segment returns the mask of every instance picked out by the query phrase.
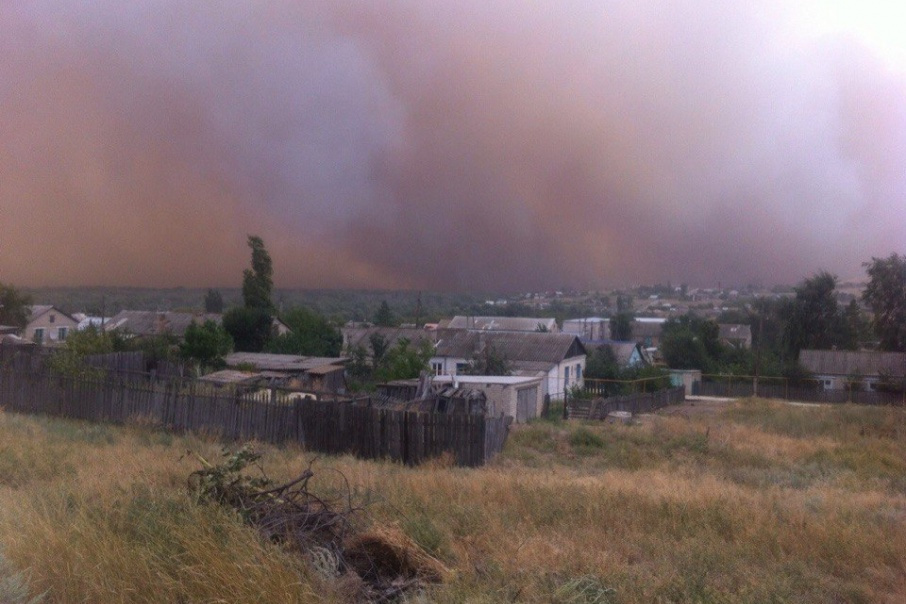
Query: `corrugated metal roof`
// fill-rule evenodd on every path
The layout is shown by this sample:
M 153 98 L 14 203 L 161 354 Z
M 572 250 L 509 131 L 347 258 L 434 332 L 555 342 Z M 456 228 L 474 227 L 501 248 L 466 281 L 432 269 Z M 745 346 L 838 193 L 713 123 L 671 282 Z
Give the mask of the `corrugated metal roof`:
M 871 351 L 814 350 L 801 350 L 799 358 L 800 364 L 811 373 L 819 375 L 862 376 L 877 376 L 882 375 L 899 378 L 906 377 L 906 353 Z
M 238 352 L 229 354 L 225 359 L 226 364 L 231 367 L 246 365 L 252 366 L 259 370 L 282 371 L 301 372 L 327 365 L 342 365 L 349 360 L 345 357 L 310 357 L 295 355 L 261 353 Z
M 218 384 L 237 384 L 249 381 L 253 381 L 261 377 L 262 374 L 245 372 L 227 369 L 214 372 L 200 377 L 198 381 L 201 381 Z

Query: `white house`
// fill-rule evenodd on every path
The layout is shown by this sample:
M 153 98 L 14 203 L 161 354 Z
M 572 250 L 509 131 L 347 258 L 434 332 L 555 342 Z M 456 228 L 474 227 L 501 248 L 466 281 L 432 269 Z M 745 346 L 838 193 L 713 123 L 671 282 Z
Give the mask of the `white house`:
M 577 336 L 571 334 L 542 332 L 508 332 L 461 330 L 439 330 L 434 356 L 429 360 L 434 374 L 455 376 L 461 374 L 472 361 L 484 354 L 492 353 L 502 358 L 513 375 L 522 376 L 543 377 L 543 390 L 553 398 L 562 398 L 567 390 L 575 386 L 582 388 L 587 354 L 585 347 Z
M 30 315 L 22 337 L 28 341 L 32 341 L 39 344 L 58 344 L 64 342 L 68 335 L 78 328 L 78 322 L 71 316 L 60 311 L 51 305 L 35 305 L 29 307 Z

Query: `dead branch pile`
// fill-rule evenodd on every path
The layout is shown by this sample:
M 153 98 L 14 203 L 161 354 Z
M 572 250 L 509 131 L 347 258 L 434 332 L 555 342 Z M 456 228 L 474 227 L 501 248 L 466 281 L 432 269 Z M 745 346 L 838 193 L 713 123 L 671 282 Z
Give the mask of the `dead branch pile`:
M 266 475 L 258 462 L 260 456 L 246 446 L 235 452 L 224 450 L 225 462 L 214 465 L 195 453 L 203 467 L 189 474 L 189 487 L 199 501 L 219 504 L 236 510 L 245 522 L 257 528 L 264 537 L 306 557 L 315 569 L 325 577 L 341 580 L 344 585 L 351 586 L 358 601 L 376 603 L 393 601 L 406 592 L 430 583 L 443 581 L 449 571 L 442 563 L 428 554 L 397 528 L 378 527 L 364 532 L 355 530 L 352 518 L 363 510 L 354 506 L 347 481 L 345 498 L 324 499 L 309 491 L 309 481 L 314 477 L 311 463 L 296 479 L 277 486 Z M 244 474 L 249 465 L 257 469 L 257 475 Z

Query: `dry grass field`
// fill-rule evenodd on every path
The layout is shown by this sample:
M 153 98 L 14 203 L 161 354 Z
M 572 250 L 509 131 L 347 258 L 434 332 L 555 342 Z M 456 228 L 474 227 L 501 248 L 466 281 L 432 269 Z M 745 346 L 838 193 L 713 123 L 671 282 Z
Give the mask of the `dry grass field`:
M 416 469 L 343 457 L 316 460 L 312 488 L 328 496 L 343 493 L 348 480 L 354 500 L 365 509 L 356 522 L 362 527 L 397 527 L 454 571 L 446 582 L 406 596 L 408 602 L 563 602 L 567 603 L 736 602 L 906 602 L 906 409 L 796 406 L 746 399 L 707 414 L 647 415 L 634 425 L 582 424 L 541 421 L 513 430 L 503 455 L 482 470 L 454 468 L 442 460 Z M 302 558 L 263 541 L 233 513 L 194 501 L 185 488 L 187 475 L 199 466 L 187 449 L 215 460 L 222 445 L 204 438 L 172 435 L 137 425 L 121 428 L 0 413 L 0 602 L 344 602 L 350 599 L 348 586 L 317 571 Z M 292 479 L 314 456 L 297 449 L 261 446 L 263 468 L 276 479 Z

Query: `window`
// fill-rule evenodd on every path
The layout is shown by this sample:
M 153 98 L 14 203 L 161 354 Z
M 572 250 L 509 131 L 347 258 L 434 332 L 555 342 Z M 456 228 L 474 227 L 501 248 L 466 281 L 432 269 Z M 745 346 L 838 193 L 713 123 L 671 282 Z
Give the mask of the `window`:
M 577 364 L 576 366 L 576 370 L 575 374 L 576 376 L 576 380 L 578 381 L 582 379 L 582 368 L 581 364 Z
M 43 342 L 44 336 L 44 328 L 36 328 L 33 337 L 33 341 L 39 344 Z
M 433 362 L 432 364 L 432 368 L 433 372 L 437 375 L 441 374 L 443 370 L 443 363 L 441 362 Z
M 456 366 L 456 374 L 459 374 L 466 370 L 467 367 L 467 363 L 457 363 Z
M 55 321 L 55 316 L 54 314 L 50 314 L 49 317 L 49 321 L 50 323 L 54 323 Z
M 66 327 L 59 327 L 57 331 L 57 337 L 58 341 L 65 341 L 66 338 L 68 333 L 68 328 Z
M 570 377 L 570 369 L 568 366 L 564 368 L 564 388 L 569 385 Z

